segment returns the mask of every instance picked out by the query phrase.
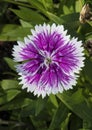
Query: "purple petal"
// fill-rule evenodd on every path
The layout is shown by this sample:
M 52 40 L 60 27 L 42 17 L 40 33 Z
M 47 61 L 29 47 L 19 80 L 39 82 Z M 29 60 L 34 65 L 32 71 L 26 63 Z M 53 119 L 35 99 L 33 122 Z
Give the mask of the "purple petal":
M 44 71 L 39 81 L 39 82 L 38 86 L 43 87 L 47 86 L 53 88 L 54 87 L 58 87 L 58 78 L 54 69 L 51 65 L 49 68 Z
M 23 47 L 20 53 L 22 59 L 25 60 L 29 60 L 37 58 L 41 57 L 40 56 L 40 55 L 37 49 L 30 43 L 31 44 L 27 44 L 24 48 Z

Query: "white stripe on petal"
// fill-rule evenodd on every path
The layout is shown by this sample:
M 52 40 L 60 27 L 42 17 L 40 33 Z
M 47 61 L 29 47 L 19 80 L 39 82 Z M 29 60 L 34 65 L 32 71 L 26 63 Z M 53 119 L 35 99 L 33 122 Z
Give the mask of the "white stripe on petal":
M 56 24 L 54 22 L 51 27 L 51 34 L 56 31 Z
M 25 37 L 24 36 L 24 40 L 25 44 L 27 44 L 31 43 L 31 40 L 29 38 Z

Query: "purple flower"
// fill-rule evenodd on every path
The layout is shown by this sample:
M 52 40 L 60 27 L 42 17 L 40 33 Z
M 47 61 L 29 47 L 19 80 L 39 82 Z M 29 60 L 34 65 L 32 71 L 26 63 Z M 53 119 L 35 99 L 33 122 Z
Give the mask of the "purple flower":
M 63 92 L 63 90 L 67 90 L 73 87 L 72 86 L 72 85 L 76 85 L 76 81 L 78 77 L 78 75 L 81 69 L 84 65 L 84 56 L 83 51 L 82 42 L 77 40 L 77 38 L 72 38 L 71 40 L 69 35 L 66 35 L 67 31 L 64 31 L 64 27 L 61 25 L 52 24 L 51 26 L 48 24 L 45 24 L 41 25 L 36 25 L 34 30 L 32 29 L 31 31 L 32 35 L 29 35 L 28 38 L 24 38 L 24 42 L 22 42 L 18 41 L 18 45 L 14 45 L 13 52 L 14 60 L 19 63 L 16 67 L 20 77 L 19 79 L 21 80 L 20 84 L 23 84 L 22 89 L 27 88 L 27 92 L 28 91 L 32 92 L 39 97 L 41 94 L 43 98 L 47 95 L 52 94 L 50 93 L 55 94 L 59 92 Z

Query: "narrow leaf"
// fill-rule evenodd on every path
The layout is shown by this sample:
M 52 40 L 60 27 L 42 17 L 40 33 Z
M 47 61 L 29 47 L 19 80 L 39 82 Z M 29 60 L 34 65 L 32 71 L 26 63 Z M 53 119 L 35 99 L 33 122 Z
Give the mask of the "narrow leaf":
M 61 102 L 55 113 L 52 119 L 52 121 L 50 125 L 49 130 L 54 130 L 55 128 L 59 128 L 60 124 L 65 120 L 68 114 L 68 108 L 63 104 Z

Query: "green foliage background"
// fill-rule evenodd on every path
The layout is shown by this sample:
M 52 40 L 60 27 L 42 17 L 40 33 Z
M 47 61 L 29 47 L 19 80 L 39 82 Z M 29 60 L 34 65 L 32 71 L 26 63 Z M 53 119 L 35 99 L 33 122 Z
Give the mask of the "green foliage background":
M 22 90 L 18 80 L 18 76 L 16 72 L 14 67 L 15 63 L 8 57 L 3 58 L 7 63 L 7 65 L 11 68 L 12 72 L 8 72 L 13 78 L 2 79 L 0 82 L 0 111 L 5 111 L 9 112 L 9 119 L 7 120 L 0 119 L 0 130 L 92 130 L 92 59 L 85 50 L 85 55 L 86 59 L 85 62 L 85 66 L 83 70 L 80 75 L 77 85 L 73 89 L 56 95 L 52 95 L 48 96 L 44 99 L 40 97 L 38 98 L 31 93 L 27 93 L 26 90 Z M 63 24 L 68 31 L 71 36 L 77 37 L 85 43 L 87 41 L 91 39 L 92 41 L 92 21 L 88 21 L 84 24 L 79 23 L 79 15 L 82 8 L 85 3 L 89 3 L 92 4 L 92 0 L 86 1 L 88 0 L 61 0 L 57 1 L 49 0 L 0 0 L 0 7 L 1 5 L 0 12 L 0 41 L 14 41 L 21 40 L 30 33 L 30 29 L 34 27 L 37 24 L 49 23 L 50 24 L 54 23 L 59 24 Z M 4 14 L 6 10 L 13 13 L 14 17 L 10 19 L 9 17 Z M 12 6 L 8 8 L 8 5 L 14 5 Z M 6 23 L 5 20 L 3 20 L 6 19 Z

